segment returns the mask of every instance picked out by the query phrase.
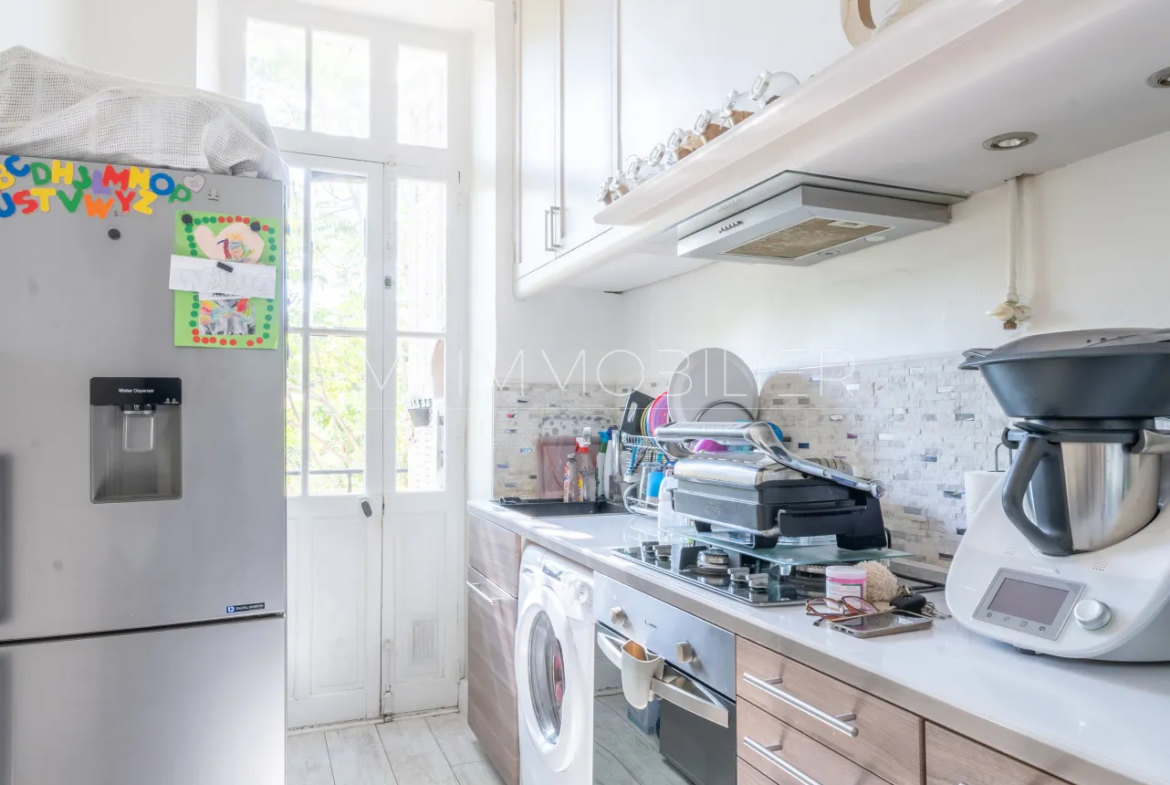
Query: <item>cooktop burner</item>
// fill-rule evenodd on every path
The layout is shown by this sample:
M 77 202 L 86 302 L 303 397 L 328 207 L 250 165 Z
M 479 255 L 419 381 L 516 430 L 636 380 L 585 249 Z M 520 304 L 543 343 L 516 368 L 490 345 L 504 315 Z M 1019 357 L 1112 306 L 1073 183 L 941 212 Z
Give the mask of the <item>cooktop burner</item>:
M 709 545 L 670 544 L 648 541 L 637 547 L 612 549 L 616 555 L 748 604 L 763 607 L 804 604 L 807 600 L 825 596 L 824 573 L 808 573 L 785 569 L 759 558 Z M 927 591 L 938 586 L 901 578 L 900 582 L 915 591 Z
M 749 604 L 762 607 L 804 603 L 808 599 L 824 596 L 824 578 L 807 580 L 791 576 L 781 577 L 775 566 L 756 558 L 705 545 L 662 544 L 655 542 L 647 542 L 638 547 L 613 549 L 616 554 L 630 560 Z

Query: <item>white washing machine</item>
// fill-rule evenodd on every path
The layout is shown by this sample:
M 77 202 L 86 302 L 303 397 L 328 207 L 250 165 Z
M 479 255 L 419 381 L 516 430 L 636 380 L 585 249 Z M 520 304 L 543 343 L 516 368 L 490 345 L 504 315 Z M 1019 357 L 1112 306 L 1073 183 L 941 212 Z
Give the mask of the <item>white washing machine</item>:
M 522 555 L 519 591 L 520 595 L 515 647 L 515 663 L 520 722 L 521 785 L 592 785 L 593 685 L 595 653 L 592 572 L 539 547 L 529 545 Z

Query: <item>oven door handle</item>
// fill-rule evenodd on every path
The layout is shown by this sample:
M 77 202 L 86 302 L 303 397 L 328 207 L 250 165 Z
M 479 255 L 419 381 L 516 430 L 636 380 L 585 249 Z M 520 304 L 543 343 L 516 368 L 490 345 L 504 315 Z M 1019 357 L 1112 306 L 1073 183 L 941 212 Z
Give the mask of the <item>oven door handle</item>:
M 608 659 L 620 670 L 622 663 L 622 653 L 621 649 L 625 642 L 620 639 L 602 632 L 597 632 L 597 638 L 598 646 Z
M 718 700 L 714 694 L 701 684 L 670 668 L 664 679 L 653 679 L 651 689 L 653 694 L 692 714 L 727 729 L 730 722 L 729 713 Z M 692 689 L 700 693 L 701 697 L 693 694 L 677 684 L 687 684 Z
M 714 694 L 704 686 L 668 665 L 663 679 L 654 678 L 651 683 L 651 693 L 656 696 L 690 713 L 724 728 L 729 728 L 730 716 L 728 711 Z M 621 670 L 623 657 L 622 648 L 625 642 L 621 639 L 600 631 L 597 634 L 598 646 L 606 657 Z

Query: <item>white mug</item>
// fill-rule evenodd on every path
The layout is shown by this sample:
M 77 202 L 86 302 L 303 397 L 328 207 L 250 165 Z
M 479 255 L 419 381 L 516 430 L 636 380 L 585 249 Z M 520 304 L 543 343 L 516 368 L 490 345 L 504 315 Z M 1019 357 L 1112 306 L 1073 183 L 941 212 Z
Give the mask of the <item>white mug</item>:
M 662 678 L 664 672 L 665 662 L 661 657 L 651 655 L 641 646 L 632 640 L 622 646 L 621 668 L 623 693 L 627 702 L 635 709 L 644 709 L 654 697 L 652 693 L 653 680 Z

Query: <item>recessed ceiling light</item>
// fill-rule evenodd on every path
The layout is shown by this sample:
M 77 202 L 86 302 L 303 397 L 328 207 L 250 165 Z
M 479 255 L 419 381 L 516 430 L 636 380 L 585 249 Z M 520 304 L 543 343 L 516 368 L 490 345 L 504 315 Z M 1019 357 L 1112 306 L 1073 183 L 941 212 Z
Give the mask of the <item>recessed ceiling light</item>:
M 1147 84 L 1152 87 L 1159 88 L 1170 88 L 1170 67 L 1161 70 L 1151 75 L 1147 80 Z
M 1038 135 L 1031 132 L 1013 132 L 996 136 L 984 141 L 983 146 L 985 149 L 993 151 L 1001 151 L 1017 149 L 1028 145 L 1037 140 Z
M 825 256 L 834 256 L 839 255 L 840 251 L 830 250 L 827 250 L 820 252 L 820 255 Z
M 873 243 L 877 243 L 884 242 L 887 238 L 882 235 L 873 235 L 863 238 L 868 242 Z

